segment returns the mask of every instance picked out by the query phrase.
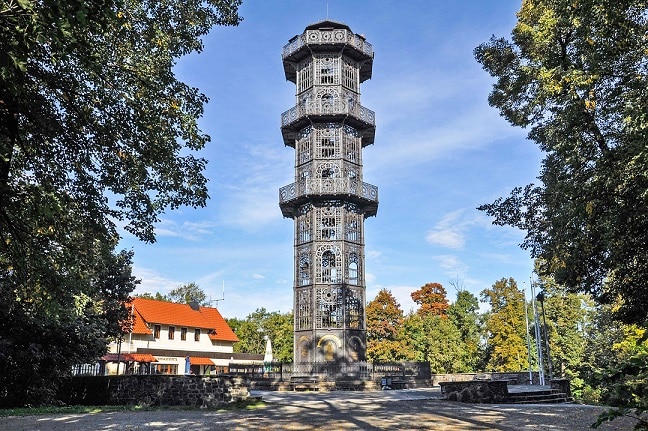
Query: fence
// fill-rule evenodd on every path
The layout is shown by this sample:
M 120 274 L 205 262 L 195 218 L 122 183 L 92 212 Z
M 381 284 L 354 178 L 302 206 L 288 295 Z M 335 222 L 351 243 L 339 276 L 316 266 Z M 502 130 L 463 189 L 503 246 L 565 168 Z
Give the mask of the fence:
M 278 362 L 260 364 L 238 363 L 230 363 L 230 373 L 243 374 L 251 378 L 267 378 L 272 380 L 289 381 L 295 377 L 317 377 L 321 380 L 349 379 L 372 380 L 380 379 L 387 376 L 396 376 L 409 377 L 417 379 L 431 379 L 429 363 L 425 362 L 404 362 L 382 363 L 360 362 L 349 363 L 323 362 L 301 363 L 297 364 Z

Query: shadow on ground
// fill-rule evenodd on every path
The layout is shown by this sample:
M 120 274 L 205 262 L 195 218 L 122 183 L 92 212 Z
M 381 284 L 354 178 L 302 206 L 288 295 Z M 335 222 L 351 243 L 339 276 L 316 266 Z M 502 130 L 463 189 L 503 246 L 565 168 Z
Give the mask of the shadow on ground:
M 129 412 L 69 415 L 56 415 L 0 418 L 0 429 L 7 431 L 62 430 L 140 430 L 144 431 L 161 430 L 318 430 L 322 429 L 343 430 L 497 430 L 521 431 L 526 430 L 558 430 L 571 431 L 590 430 L 589 426 L 604 409 L 596 407 L 567 404 L 553 405 L 518 405 L 463 404 L 444 401 L 436 394 L 429 396 L 413 396 L 405 390 L 371 394 L 350 392 L 325 394 L 275 395 L 269 396 L 265 407 L 256 410 L 217 412 L 204 410 Z M 631 422 L 623 419 L 602 425 L 601 430 L 626 430 L 632 428 Z

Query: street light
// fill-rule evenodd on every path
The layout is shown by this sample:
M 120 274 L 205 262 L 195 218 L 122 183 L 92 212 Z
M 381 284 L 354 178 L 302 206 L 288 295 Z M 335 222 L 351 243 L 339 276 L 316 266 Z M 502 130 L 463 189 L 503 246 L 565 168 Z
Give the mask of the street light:
M 547 328 L 545 311 L 544 304 L 545 294 L 543 289 L 536 297 L 537 300 L 540 301 L 543 319 L 544 335 L 544 339 L 547 355 L 547 362 L 550 380 L 553 379 L 552 368 L 552 364 L 550 352 L 550 345 L 549 347 Z

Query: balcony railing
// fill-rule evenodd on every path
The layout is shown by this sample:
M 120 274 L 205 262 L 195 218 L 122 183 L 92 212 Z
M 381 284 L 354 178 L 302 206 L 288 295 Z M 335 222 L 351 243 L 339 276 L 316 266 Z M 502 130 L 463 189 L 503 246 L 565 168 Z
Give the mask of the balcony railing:
M 283 51 L 282 58 L 286 58 L 303 47 L 308 44 L 345 44 L 354 47 L 359 51 L 369 56 L 373 57 L 373 52 L 372 45 L 361 37 L 345 29 L 334 29 L 330 30 L 308 30 L 304 33 L 296 37 L 289 43 L 283 47 Z
M 373 185 L 348 178 L 331 178 L 313 179 L 311 178 L 301 182 L 288 185 L 279 189 L 280 200 L 280 204 L 289 202 L 300 196 L 315 195 L 351 195 L 360 197 L 369 201 L 378 202 L 378 187 Z
M 312 115 L 351 115 L 370 125 L 375 125 L 375 112 L 357 103 L 348 103 L 340 100 L 328 101 L 319 100 L 317 101 L 310 101 L 302 103 L 288 110 L 281 114 L 281 122 L 282 126 L 286 126 L 305 116 Z

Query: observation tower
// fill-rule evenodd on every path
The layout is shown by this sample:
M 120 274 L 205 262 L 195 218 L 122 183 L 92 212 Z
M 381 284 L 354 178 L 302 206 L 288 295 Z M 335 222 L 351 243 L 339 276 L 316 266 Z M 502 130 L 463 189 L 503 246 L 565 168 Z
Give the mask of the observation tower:
M 360 84 L 371 78 L 374 54 L 371 46 L 362 35 L 354 34 L 347 25 L 329 19 L 307 26 L 303 33 L 292 38 L 283 49 L 282 58 L 286 79 L 296 85 L 296 105 L 281 115 L 281 128 L 284 144 L 295 149 L 295 182 L 280 189 L 279 203 L 283 216 L 294 220 L 294 363 L 331 362 L 347 363 L 366 360 L 364 221 L 378 212 L 378 188 L 363 181 L 362 149 L 375 141 L 375 114 L 360 104 Z

